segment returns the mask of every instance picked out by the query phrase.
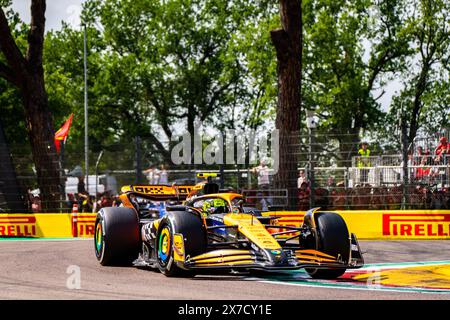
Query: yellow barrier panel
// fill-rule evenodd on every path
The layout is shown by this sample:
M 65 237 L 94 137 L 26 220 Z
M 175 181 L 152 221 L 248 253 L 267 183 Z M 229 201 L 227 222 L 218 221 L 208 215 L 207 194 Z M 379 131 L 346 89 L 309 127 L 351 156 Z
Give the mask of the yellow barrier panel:
M 427 240 L 450 239 L 450 210 L 387 210 L 385 211 L 334 211 L 341 215 L 346 222 L 350 232 L 355 233 L 359 239 L 372 240 Z M 0 236 L 57 238 L 73 237 L 72 214 L 50 213 L 48 214 L 0 214 Z M 94 226 L 96 214 L 84 213 L 79 213 L 77 217 L 76 232 L 77 237 L 94 237 Z M 264 216 L 279 216 L 279 225 L 299 227 L 303 221 L 304 211 L 276 211 L 274 212 L 264 212 Z M 285 234 L 286 237 L 294 234 Z
M 62 238 L 73 237 L 72 224 L 72 218 L 71 214 L 57 213 L 51 213 L 45 214 L 37 213 L 35 214 L 0 214 L 0 236 L 19 237 L 55 238 Z M 96 214 L 83 213 L 78 215 L 78 220 L 76 225 L 78 237 L 93 237 L 94 233 L 94 226 Z
M 374 240 L 429 240 L 450 239 L 450 210 L 392 210 L 374 211 L 364 210 L 356 211 L 335 211 L 343 217 L 348 227 L 349 231 L 355 233 L 359 239 Z M 279 220 L 280 225 L 293 226 L 299 226 L 303 221 L 303 216 L 306 211 L 275 211 L 273 212 L 265 212 L 264 215 L 281 217 Z

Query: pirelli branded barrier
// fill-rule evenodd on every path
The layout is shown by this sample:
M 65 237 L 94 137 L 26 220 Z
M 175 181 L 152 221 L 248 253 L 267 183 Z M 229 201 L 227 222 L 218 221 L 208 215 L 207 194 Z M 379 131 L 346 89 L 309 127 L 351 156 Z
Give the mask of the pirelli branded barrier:
M 70 212 L 66 214 L 60 213 L 48 213 L 44 214 L 0 214 L 0 237 L 25 237 L 48 238 L 65 238 L 77 236 L 78 237 L 93 237 L 94 233 L 94 226 L 96 214 L 82 213 L 77 215 L 75 220 Z
M 397 210 L 375 211 L 336 211 L 344 218 L 350 231 L 356 234 L 359 239 L 374 240 L 429 240 L 433 239 L 437 240 L 446 239 L 450 239 L 450 210 Z M 303 222 L 303 216 L 305 212 L 299 211 L 277 211 L 264 213 L 264 215 L 276 216 L 280 217 L 278 220 L 280 225 L 293 226 L 297 226 Z M 291 234 L 287 234 L 286 237 L 291 236 Z
M 388 210 L 384 211 L 337 211 L 345 220 L 350 231 L 356 234 L 359 239 L 374 240 L 427 240 L 450 239 L 450 210 Z M 72 214 L 50 213 L 48 214 L 0 214 L 0 237 L 27 237 L 50 238 L 86 237 L 93 237 L 94 233 L 95 214 L 86 213 Z M 279 217 L 278 221 L 280 225 L 293 226 L 299 226 L 303 221 L 304 211 L 276 211 L 274 212 L 265 212 L 264 215 Z M 291 235 L 286 233 L 286 237 Z

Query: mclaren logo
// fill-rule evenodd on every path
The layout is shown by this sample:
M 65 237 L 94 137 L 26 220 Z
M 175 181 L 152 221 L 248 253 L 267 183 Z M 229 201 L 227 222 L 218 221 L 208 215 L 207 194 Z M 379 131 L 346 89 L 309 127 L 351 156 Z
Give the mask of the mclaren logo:
M 36 227 L 36 218 L 33 216 L 17 215 L 12 216 L 0 216 L 0 236 L 31 237 L 37 236 Z
M 383 236 L 403 236 L 426 237 L 446 237 L 450 236 L 450 214 L 441 214 L 383 214 Z

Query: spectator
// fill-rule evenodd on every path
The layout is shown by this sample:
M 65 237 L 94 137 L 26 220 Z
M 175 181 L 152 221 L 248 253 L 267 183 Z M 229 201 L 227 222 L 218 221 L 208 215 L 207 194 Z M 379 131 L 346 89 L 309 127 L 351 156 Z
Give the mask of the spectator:
M 101 208 L 107 207 L 111 207 L 113 205 L 113 201 L 111 196 L 110 196 L 109 192 L 105 192 L 101 198 L 100 201 Z
M 153 171 L 153 184 L 156 185 L 162 184 L 160 182 L 160 171 L 159 169 L 155 167 Z
M 431 167 L 428 164 L 428 159 L 427 157 L 423 157 L 419 165 L 421 166 L 418 168 L 417 168 L 415 176 L 417 180 L 423 180 L 430 176 L 431 171 Z
M 260 165 L 252 169 L 252 172 L 256 173 L 257 177 L 258 189 L 268 189 L 270 184 L 269 175 L 269 169 L 263 160 L 260 160 Z
M 335 178 L 333 176 L 329 176 L 327 179 L 327 183 L 326 188 L 328 191 L 332 191 L 335 187 L 336 189 L 336 185 Z
M 34 196 L 32 200 L 31 207 L 33 213 L 38 213 L 42 211 L 41 205 L 41 201 L 39 197 L 40 196 Z
M 297 182 L 298 189 L 301 189 L 302 184 L 305 183 L 308 185 L 309 185 L 309 181 L 307 177 L 304 169 L 300 169 L 298 177 Z
M 107 207 L 112 207 L 113 205 L 113 200 L 109 192 L 107 191 L 100 195 L 99 194 L 100 198 L 94 205 L 94 212 L 98 212 L 101 209 Z
M 299 204 L 298 210 L 303 211 L 305 211 L 309 209 L 309 202 L 310 190 L 307 183 L 305 182 L 303 182 L 298 189 L 298 206 Z
M 422 146 L 419 146 L 417 149 L 417 155 L 414 159 L 414 160 L 413 164 L 416 166 L 420 165 L 423 163 L 425 163 L 431 165 L 430 152 L 428 149 L 425 152 Z M 425 161 L 424 159 L 425 157 Z
M 32 212 L 32 205 L 34 198 L 34 196 L 31 189 L 28 189 L 27 192 L 27 205 L 28 211 Z
M 441 137 L 439 141 L 440 142 L 434 152 L 436 156 L 435 161 L 436 164 L 443 164 L 445 156 L 450 154 L 450 144 L 447 140 L 446 137 Z
M 69 193 L 67 194 L 68 200 L 66 202 L 69 209 L 69 212 L 72 212 L 73 206 L 73 205 L 77 203 L 76 198 L 75 200 L 75 195 L 73 193 Z
M 417 155 L 419 159 L 415 162 L 419 163 L 421 162 L 421 158 L 426 155 L 425 154 L 424 150 L 422 146 L 419 146 L 417 149 Z
M 168 174 L 165 168 L 164 164 L 161 164 L 159 174 L 159 184 L 164 185 L 168 185 Z
M 113 199 L 112 206 L 115 207 L 119 207 L 122 203 L 122 202 L 119 196 L 118 197 L 117 195 L 113 197 Z
M 260 199 L 262 207 L 267 207 L 272 204 L 272 200 L 268 196 L 268 191 L 270 184 L 269 173 L 269 169 L 263 160 L 261 160 L 259 166 L 256 167 L 252 169 L 252 173 L 253 172 L 257 174 L 257 179 L 258 189 L 263 191 L 262 192 L 258 192 L 258 197 L 260 197 Z
M 364 183 L 368 181 L 368 176 L 369 170 L 365 169 L 361 169 L 363 168 L 372 166 L 369 160 L 370 154 L 370 149 L 368 149 L 368 145 L 365 141 L 360 145 L 360 149 L 358 150 L 357 167 L 360 168 L 361 180 Z
M 154 165 L 152 165 L 147 169 L 142 172 L 146 175 L 149 184 L 152 185 L 157 183 L 155 183 L 156 173 L 156 169 Z
M 85 186 L 84 180 L 84 176 L 79 176 L 78 179 L 77 192 L 80 194 L 85 192 L 86 191 Z
M 368 149 L 368 143 L 364 142 L 361 145 L 360 143 L 360 147 L 358 151 L 358 167 L 369 167 L 370 165 L 369 159 L 368 159 L 370 156 L 370 149 Z
M 86 213 L 87 212 L 92 212 L 93 208 L 93 203 L 87 191 L 85 191 L 83 192 L 78 194 L 79 198 L 78 203 L 78 208 L 80 208 L 80 212 Z
M 148 182 L 148 184 L 153 184 L 153 174 L 155 170 L 155 166 L 150 166 L 150 168 L 147 168 L 149 169 L 143 171 L 143 172 L 147 178 Z

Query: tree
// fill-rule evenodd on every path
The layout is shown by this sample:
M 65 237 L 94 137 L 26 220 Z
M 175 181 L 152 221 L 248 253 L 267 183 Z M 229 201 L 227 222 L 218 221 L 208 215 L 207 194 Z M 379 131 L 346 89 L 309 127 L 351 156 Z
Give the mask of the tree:
M 320 143 L 325 149 L 330 148 L 329 140 L 334 139 L 338 140 L 338 147 L 335 153 L 341 165 L 348 165 L 350 158 L 354 155 L 362 133 L 379 130 L 383 125 L 384 115 L 379 101 L 384 93 L 387 82 L 399 74 L 403 69 L 404 57 L 409 53 L 408 42 L 402 33 L 402 22 L 401 17 L 405 14 L 402 0 L 366 0 L 348 1 L 304 0 L 305 37 L 303 93 L 305 108 L 316 111 L 320 119 L 319 132 L 326 133 L 328 138 Z
M 427 135 L 441 131 L 449 126 L 449 114 L 450 92 L 448 88 L 450 52 L 450 26 L 448 22 L 448 17 L 450 10 L 450 5 L 448 1 L 414 0 L 407 0 L 402 4 L 410 10 L 401 19 L 401 34 L 407 43 L 409 51 L 404 60 L 400 74 L 403 87 L 394 97 L 385 121 L 385 129 L 381 132 L 391 144 L 399 145 L 398 139 L 390 133 L 394 130 L 399 130 L 399 119 L 404 117 L 404 124 L 407 128 L 407 143 L 409 147 L 419 133 Z M 399 110 L 404 110 L 400 114 Z
M 447 71 L 447 80 L 448 78 L 448 65 L 450 58 L 449 50 L 450 48 L 450 26 L 448 22 L 448 17 L 450 6 L 449 1 L 431 0 L 422 0 L 411 3 L 417 6 L 417 13 L 407 20 L 406 30 L 410 33 L 419 59 L 417 73 L 411 78 L 410 83 L 405 85 L 405 93 L 412 98 L 408 108 L 410 111 L 410 116 L 408 120 L 409 126 L 408 143 L 412 143 L 415 137 L 423 119 L 424 95 L 432 89 L 432 82 L 433 78 L 440 82 L 436 77 L 440 74 L 434 70 L 434 66 L 441 64 Z M 448 101 L 448 86 L 447 88 L 447 103 Z
M 46 0 L 31 0 L 31 21 L 27 40 L 28 48 L 24 56 L 14 39 L 4 10 L 0 8 L 0 49 L 6 63 L 0 63 L 0 76 L 18 88 L 21 94 L 25 114 L 28 137 L 30 142 L 41 196 L 43 210 L 47 211 L 56 209 L 60 200 L 60 178 L 59 165 L 53 141 L 54 133 L 53 121 L 48 108 L 48 99 L 45 87 L 43 63 L 42 59 L 44 38 Z M 2 8 L 6 4 L 2 2 Z
M 87 2 L 83 11 L 83 18 L 88 25 L 89 54 L 90 124 L 90 138 L 102 148 L 107 144 L 124 142 L 131 136 L 140 135 L 148 154 L 165 162 L 170 162 L 169 140 L 183 129 L 193 134 L 197 122 L 220 129 L 231 128 L 255 128 L 261 125 L 267 106 L 273 103 L 265 92 L 272 90 L 272 83 L 268 85 L 256 77 L 264 73 L 271 74 L 273 68 L 266 72 L 264 64 L 258 60 L 256 48 L 249 48 L 251 42 L 267 47 L 268 36 L 259 40 L 249 29 L 257 29 L 258 21 L 267 21 L 265 10 L 271 2 L 263 0 L 249 4 L 238 1 L 210 0 L 206 1 L 190 0 L 174 0 L 162 2 L 143 0 L 128 2 L 112 0 L 107 2 L 95 1 Z M 80 32 L 66 26 L 61 32 L 55 32 L 47 36 L 46 51 L 46 74 L 49 79 L 47 87 L 55 93 L 50 100 L 51 106 L 65 103 L 76 109 L 79 93 L 73 83 L 80 81 L 81 72 L 76 63 L 79 51 Z M 74 140 L 79 137 L 76 129 L 71 133 Z M 258 30 L 261 35 L 265 30 Z M 59 92 L 66 93 L 62 97 Z
M 170 140 L 174 133 L 174 124 L 184 122 L 189 133 L 193 136 L 196 121 L 205 122 L 212 121 L 212 114 L 219 118 L 226 113 L 226 109 L 231 105 L 231 96 L 239 84 L 242 71 L 237 60 L 228 51 L 233 32 L 237 29 L 242 18 L 231 13 L 235 5 L 216 0 L 200 1 L 195 0 L 187 1 L 174 0 L 165 2 L 144 1 L 125 2 L 113 0 L 105 3 L 94 1 L 89 9 L 93 14 L 92 20 L 97 19 L 101 22 L 105 44 L 111 51 L 107 58 L 107 64 L 120 69 L 126 68 L 123 74 L 127 74 L 128 81 L 124 81 L 129 88 L 123 87 L 130 97 L 137 99 L 127 106 L 119 106 L 116 97 L 104 101 L 105 105 L 115 105 L 125 117 L 136 123 L 153 122 L 153 127 L 145 131 L 149 139 L 153 141 L 156 148 L 166 158 L 170 156 L 165 145 L 157 142 L 163 140 Z
M 271 31 L 271 38 L 276 50 L 277 59 L 278 63 L 277 67 L 278 83 L 278 101 L 275 125 L 279 132 L 279 165 L 278 172 L 275 177 L 275 183 L 277 187 L 288 189 L 289 208 L 297 208 L 297 186 L 296 179 L 298 162 L 295 147 L 298 143 L 299 121 L 301 106 L 301 81 L 302 59 L 302 7 L 301 0 L 280 0 L 280 13 L 282 28 Z

